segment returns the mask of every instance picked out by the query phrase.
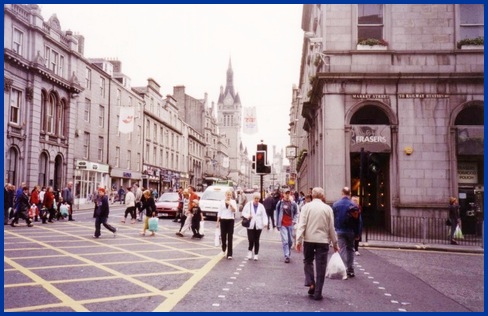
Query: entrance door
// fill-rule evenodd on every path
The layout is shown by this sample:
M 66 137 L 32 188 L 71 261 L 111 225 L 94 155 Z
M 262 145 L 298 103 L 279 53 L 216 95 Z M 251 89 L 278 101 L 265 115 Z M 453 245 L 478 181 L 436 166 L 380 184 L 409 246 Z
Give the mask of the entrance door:
M 363 211 L 363 220 L 365 224 L 371 227 L 385 227 L 385 220 L 387 216 L 390 216 L 389 195 L 389 154 L 385 153 L 373 153 L 365 152 L 362 167 L 361 164 L 361 153 L 351 153 L 351 174 L 352 194 L 360 197 L 360 201 Z

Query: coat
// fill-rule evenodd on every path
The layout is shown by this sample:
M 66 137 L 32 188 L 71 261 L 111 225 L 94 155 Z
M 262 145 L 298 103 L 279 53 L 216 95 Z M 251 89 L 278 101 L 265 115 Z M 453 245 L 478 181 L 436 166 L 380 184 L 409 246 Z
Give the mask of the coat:
M 103 197 L 98 196 L 96 199 L 93 217 L 95 218 L 99 217 L 100 218 L 108 218 L 109 216 L 109 207 L 108 198 L 105 194 Z
M 245 205 L 242 210 L 242 216 L 246 218 L 250 218 L 251 216 L 251 221 L 249 226 L 248 229 L 252 229 L 257 228 L 255 229 L 261 230 L 266 226 L 268 225 L 268 217 L 264 205 L 258 202 L 258 206 L 255 213 L 254 208 L 254 201 L 250 201 L 245 204 Z M 252 213 L 252 218 L 251 215 L 251 211 Z

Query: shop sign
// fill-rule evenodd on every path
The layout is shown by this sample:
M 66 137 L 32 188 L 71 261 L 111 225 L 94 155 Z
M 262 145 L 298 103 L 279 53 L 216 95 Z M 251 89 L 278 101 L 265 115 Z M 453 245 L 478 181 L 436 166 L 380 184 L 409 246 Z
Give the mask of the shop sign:
M 458 162 L 458 183 L 470 184 L 474 184 L 478 183 L 478 174 L 477 165 L 476 163 L 464 162 Z
M 123 172 L 123 177 L 127 178 L 131 178 L 131 173 L 129 172 Z
M 351 128 L 351 145 L 350 152 L 360 152 L 363 147 L 365 151 L 374 152 L 387 153 L 391 152 L 391 133 L 389 125 L 353 125 Z
M 91 171 L 94 171 L 104 173 L 108 173 L 109 171 L 109 166 L 107 165 L 90 162 L 81 160 L 77 160 L 76 163 L 76 169 Z

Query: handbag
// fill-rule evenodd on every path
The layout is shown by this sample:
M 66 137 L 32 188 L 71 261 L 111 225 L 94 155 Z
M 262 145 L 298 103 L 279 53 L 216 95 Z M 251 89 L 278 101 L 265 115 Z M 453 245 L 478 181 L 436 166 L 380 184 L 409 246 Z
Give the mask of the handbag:
M 242 220 L 241 221 L 242 226 L 248 228 L 250 225 L 250 219 L 249 219 L 245 217 L 241 217 Z
M 449 218 L 448 219 L 447 218 L 445 222 L 446 226 L 451 226 L 452 224 Z

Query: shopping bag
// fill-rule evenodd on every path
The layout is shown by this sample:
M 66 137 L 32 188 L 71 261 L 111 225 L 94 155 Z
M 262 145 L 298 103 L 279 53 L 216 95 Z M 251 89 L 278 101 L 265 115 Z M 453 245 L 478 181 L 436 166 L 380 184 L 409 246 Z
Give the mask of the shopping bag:
M 204 223 L 205 223 L 204 221 L 200 221 L 200 226 L 199 231 L 200 235 L 204 235 L 204 225 L 205 227 Z
M 69 214 L 69 206 L 65 204 L 61 204 L 60 207 L 60 213 L 63 217 L 67 217 Z
M 334 279 L 343 279 L 343 280 L 347 279 L 346 267 L 345 266 L 340 256 L 339 252 L 335 252 L 331 257 L 327 265 L 325 277 L 327 278 Z
M 217 228 L 215 230 L 214 242 L 214 246 L 218 247 L 219 246 L 221 245 L 221 241 L 220 230 L 221 229 Z
M 28 217 L 30 218 L 34 218 L 36 215 L 37 217 L 38 211 L 37 207 L 34 203 L 29 209 L 28 213 Z
M 148 221 L 148 226 L 149 231 L 153 232 L 157 232 L 158 230 L 158 218 L 156 217 L 151 217 Z
M 464 237 L 462 233 L 461 229 L 459 225 L 457 225 L 455 230 L 453 238 L 454 237 L 456 239 L 464 239 Z

